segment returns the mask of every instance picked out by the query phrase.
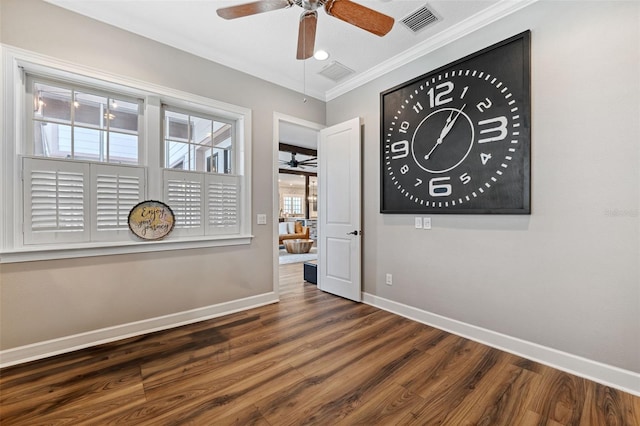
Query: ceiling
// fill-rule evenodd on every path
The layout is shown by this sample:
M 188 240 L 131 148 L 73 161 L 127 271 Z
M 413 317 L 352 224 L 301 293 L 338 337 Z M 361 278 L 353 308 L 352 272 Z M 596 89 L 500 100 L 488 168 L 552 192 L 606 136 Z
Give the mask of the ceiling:
M 318 21 L 315 47 L 329 52 L 330 58 L 322 62 L 312 58 L 302 61 L 296 59 L 296 52 L 299 17 L 303 9 L 295 5 L 288 8 L 231 20 L 222 19 L 215 13 L 218 8 L 241 4 L 247 1 L 191 0 L 46 0 L 48 2 L 252 75 L 321 100 L 328 101 L 385 73 L 521 8 L 536 0 L 357 0 L 360 4 L 395 18 L 396 22 L 392 30 L 384 37 L 379 37 L 326 14 L 323 9 L 318 11 Z M 398 21 L 425 5 L 439 20 L 415 32 Z M 335 69 L 334 60 L 354 72 L 336 82 L 318 73 L 326 68 Z
M 317 149 L 317 144 L 318 132 L 316 130 L 293 123 L 280 120 L 279 131 L 279 143 L 287 144 L 305 148 Z
M 284 174 L 280 173 L 278 179 L 279 185 L 282 187 L 290 187 L 298 189 L 304 188 L 305 184 L 305 177 L 302 175 L 288 174 Z M 310 180 L 311 185 L 317 185 L 317 178 L 311 177 Z

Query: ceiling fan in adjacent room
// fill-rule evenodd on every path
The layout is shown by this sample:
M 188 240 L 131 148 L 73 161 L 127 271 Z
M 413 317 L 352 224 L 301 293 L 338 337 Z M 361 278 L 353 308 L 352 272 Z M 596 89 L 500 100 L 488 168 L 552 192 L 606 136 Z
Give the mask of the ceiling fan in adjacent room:
M 287 161 L 285 160 L 280 160 L 280 164 L 288 166 L 292 168 L 300 168 L 304 170 L 305 166 L 312 167 L 317 167 L 317 157 L 311 157 L 307 159 L 300 161 L 296 160 L 296 153 L 291 151 L 291 159 Z
M 300 18 L 298 38 L 297 59 L 307 59 L 313 56 L 317 21 L 317 8 L 323 6 L 327 14 L 379 36 L 384 36 L 390 31 L 394 23 L 394 18 L 348 0 L 260 0 L 239 5 L 218 9 L 216 14 L 225 19 L 235 19 L 255 14 L 267 12 L 290 7 L 296 5 L 304 9 Z

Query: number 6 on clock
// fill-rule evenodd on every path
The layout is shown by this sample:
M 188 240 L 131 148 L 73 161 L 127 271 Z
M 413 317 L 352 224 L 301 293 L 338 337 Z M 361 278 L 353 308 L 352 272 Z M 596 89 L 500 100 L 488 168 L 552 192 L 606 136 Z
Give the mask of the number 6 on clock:
M 429 181 L 429 194 L 434 197 L 445 196 L 449 196 L 452 192 L 452 188 L 451 184 L 445 183 L 439 183 L 442 182 L 446 182 L 450 181 L 450 177 L 439 177 L 433 178 Z

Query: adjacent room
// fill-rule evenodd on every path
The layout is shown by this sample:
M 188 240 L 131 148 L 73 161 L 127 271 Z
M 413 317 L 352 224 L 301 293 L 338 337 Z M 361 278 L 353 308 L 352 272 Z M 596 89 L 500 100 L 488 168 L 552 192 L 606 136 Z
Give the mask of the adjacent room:
M 465 0 L 347 0 L 169 1 L 0 0 L 0 423 L 10 425 L 61 424 L 160 424 L 575 425 L 640 424 L 640 5 L 639 1 Z
M 310 129 L 281 122 L 278 158 L 278 194 L 279 202 L 278 225 L 278 248 L 279 264 L 284 264 L 316 261 L 317 257 L 318 182 L 317 173 L 318 168 L 317 159 L 317 131 Z

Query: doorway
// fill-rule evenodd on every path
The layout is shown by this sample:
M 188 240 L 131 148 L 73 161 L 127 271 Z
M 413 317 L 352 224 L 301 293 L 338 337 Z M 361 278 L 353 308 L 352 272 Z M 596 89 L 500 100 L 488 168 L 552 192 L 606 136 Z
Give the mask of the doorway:
M 318 205 L 317 188 L 317 147 L 319 131 L 326 126 L 279 113 L 274 113 L 273 158 L 273 218 L 274 232 L 273 238 L 274 244 L 273 269 L 273 291 L 279 298 L 280 268 L 280 230 L 288 226 L 295 232 L 295 223 L 299 222 L 307 227 L 310 237 L 315 236 Z M 286 205 L 280 190 L 283 175 L 287 181 L 299 181 L 298 190 L 288 191 Z M 288 222 L 294 225 L 281 225 Z

